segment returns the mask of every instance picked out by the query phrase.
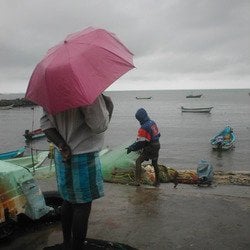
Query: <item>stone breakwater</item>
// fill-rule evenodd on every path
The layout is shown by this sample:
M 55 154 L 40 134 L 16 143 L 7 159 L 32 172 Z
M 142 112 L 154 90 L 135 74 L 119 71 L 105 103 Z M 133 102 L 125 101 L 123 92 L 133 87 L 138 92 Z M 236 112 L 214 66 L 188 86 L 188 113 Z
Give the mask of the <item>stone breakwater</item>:
M 24 98 L 18 98 L 16 99 L 10 99 L 12 100 L 5 99 L 1 99 L 0 102 L 0 107 L 8 106 L 19 107 L 24 107 L 35 106 L 36 104 L 32 102 L 27 100 Z

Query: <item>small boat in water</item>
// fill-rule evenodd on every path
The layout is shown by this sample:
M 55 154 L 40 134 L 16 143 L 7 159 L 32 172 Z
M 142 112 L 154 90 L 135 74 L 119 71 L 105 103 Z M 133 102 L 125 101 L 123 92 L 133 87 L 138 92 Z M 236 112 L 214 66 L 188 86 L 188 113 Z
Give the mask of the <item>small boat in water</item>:
M 42 138 L 46 136 L 42 130 L 43 129 L 38 128 L 40 129 L 32 130 L 34 131 L 25 130 L 25 132 L 23 136 L 25 137 L 26 141 L 29 141 Z
M 151 95 L 150 97 L 136 97 L 136 99 L 152 99 Z
M 5 153 L 0 153 L 0 160 L 10 159 L 13 158 L 22 157 L 25 151 L 26 147 L 24 146 L 25 147 L 21 147 L 18 149 L 13 151 L 3 152 Z
M 203 95 L 201 94 L 195 95 L 191 94 L 189 95 L 187 95 L 186 98 L 199 98 Z
M 213 107 L 209 107 L 195 108 L 186 108 L 182 106 L 181 107 L 181 111 L 184 112 L 199 113 L 210 113 Z
M 235 133 L 234 133 L 232 128 L 230 126 L 226 126 L 223 130 L 214 136 L 210 141 L 211 144 L 213 149 L 222 150 L 227 150 L 233 148 L 235 143 L 236 139 Z
M 13 105 L 1 106 L 0 105 L 0 110 L 7 110 L 12 109 L 14 105 L 12 104 Z

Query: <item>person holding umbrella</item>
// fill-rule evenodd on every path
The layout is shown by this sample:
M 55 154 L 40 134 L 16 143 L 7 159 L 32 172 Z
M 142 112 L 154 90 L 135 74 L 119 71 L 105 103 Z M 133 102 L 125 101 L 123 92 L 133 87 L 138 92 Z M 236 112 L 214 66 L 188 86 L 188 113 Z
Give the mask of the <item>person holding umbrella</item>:
M 136 161 L 136 171 L 135 173 L 136 185 L 140 185 L 141 177 L 141 164 L 145 161 L 151 160 L 154 168 L 155 174 L 155 179 L 154 186 L 160 186 L 159 176 L 158 159 L 160 147 L 159 137 L 160 139 L 160 133 L 156 124 L 153 120 L 150 119 L 145 109 L 141 108 L 136 111 L 135 117 L 139 122 L 141 126 L 138 131 L 137 140 L 127 148 L 127 155 L 132 151 L 137 151 L 142 150 L 139 156 Z
M 58 188 L 59 192 L 63 199 L 61 211 L 61 217 L 63 236 L 63 244 L 65 249 L 82 249 L 84 241 L 86 237 L 88 225 L 88 221 L 91 209 L 92 201 L 101 197 L 104 195 L 101 169 L 101 165 L 98 153 L 102 148 L 104 139 L 104 132 L 107 128 L 112 115 L 113 108 L 113 104 L 110 98 L 104 95 L 100 95 L 92 105 L 71 109 L 54 115 L 48 114 L 45 110 L 41 120 L 41 127 L 49 140 L 56 145 L 55 156 L 56 175 Z
M 55 160 L 58 189 L 64 201 L 62 208 L 62 224 L 64 245 L 70 249 L 71 233 L 73 237 L 72 249 L 81 249 L 87 232 L 88 222 L 92 201 L 104 195 L 100 161 L 98 153 L 102 148 L 104 140 L 104 133 L 112 116 L 113 106 L 111 99 L 102 93 L 114 82 L 127 72 L 135 67 L 133 63 L 133 54 L 122 43 L 113 32 L 98 28 L 89 27 L 83 30 L 67 35 L 63 41 L 49 49 L 47 53 L 36 66 L 31 76 L 26 92 L 25 98 L 44 108 L 44 113 L 41 119 L 41 127 L 49 140 L 56 144 Z

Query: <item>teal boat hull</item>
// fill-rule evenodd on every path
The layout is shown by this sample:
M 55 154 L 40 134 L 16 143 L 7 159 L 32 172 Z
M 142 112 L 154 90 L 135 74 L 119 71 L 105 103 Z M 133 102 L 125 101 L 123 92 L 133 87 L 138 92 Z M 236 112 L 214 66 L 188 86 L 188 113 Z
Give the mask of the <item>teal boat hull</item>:
M 232 149 L 235 145 L 236 140 L 236 136 L 231 127 L 230 126 L 226 126 L 225 128 L 213 137 L 210 141 L 211 144 L 213 149 L 216 150 L 227 150 Z
M 0 160 L 4 160 L 18 157 L 22 156 L 24 154 L 26 147 L 22 147 L 16 150 L 3 153 L 0 154 Z

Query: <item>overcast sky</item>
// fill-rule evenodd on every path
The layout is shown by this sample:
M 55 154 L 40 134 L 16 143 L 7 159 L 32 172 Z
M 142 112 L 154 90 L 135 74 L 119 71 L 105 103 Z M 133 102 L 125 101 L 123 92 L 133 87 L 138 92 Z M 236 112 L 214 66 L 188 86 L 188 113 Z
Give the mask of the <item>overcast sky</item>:
M 73 0 L 0 0 L 0 93 L 13 92 L 25 92 L 32 72 L 36 65 L 44 55 L 48 49 L 64 39 L 69 34 L 91 26 L 106 29 L 116 34 L 121 41 L 134 53 L 134 61 L 136 68 L 130 71 L 114 83 L 109 89 L 113 90 L 144 89 L 184 89 L 229 88 L 250 88 L 250 0 Z

